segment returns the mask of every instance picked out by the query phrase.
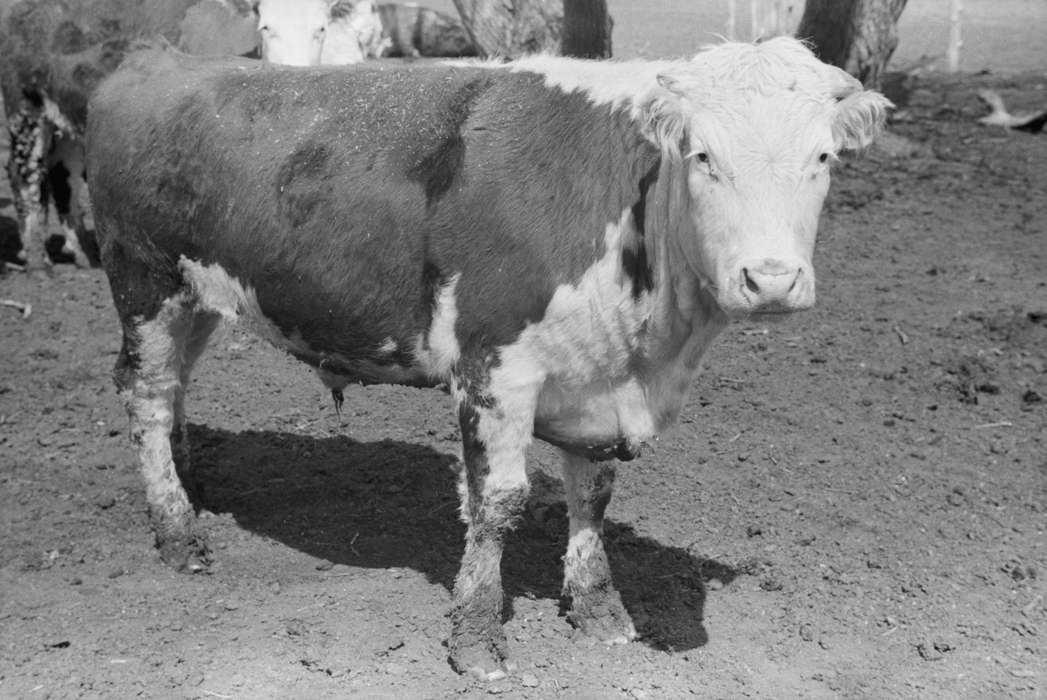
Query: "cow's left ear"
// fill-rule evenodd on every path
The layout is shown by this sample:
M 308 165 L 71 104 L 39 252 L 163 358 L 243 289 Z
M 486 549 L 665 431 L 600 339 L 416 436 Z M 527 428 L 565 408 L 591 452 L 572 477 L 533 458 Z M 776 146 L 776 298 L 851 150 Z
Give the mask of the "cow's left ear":
M 892 103 L 879 92 L 868 90 L 858 90 L 839 100 L 836 106 L 836 112 L 833 122 L 833 137 L 838 150 L 857 150 L 867 147 L 883 130 L 888 110 L 893 107 Z
M 685 94 L 677 79 L 668 75 L 662 74 L 657 76 L 658 88 L 654 89 L 643 106 L 643 130 L 645 135 L 658 146 L 662 154 L 676 160 L 681 157 L 680 149 L 686 134 L 686 124 L 684 104 Z

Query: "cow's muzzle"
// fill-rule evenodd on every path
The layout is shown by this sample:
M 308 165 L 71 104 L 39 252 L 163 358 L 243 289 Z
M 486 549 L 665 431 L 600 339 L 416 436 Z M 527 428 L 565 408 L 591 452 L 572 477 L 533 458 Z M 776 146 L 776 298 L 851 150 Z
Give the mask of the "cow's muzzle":
M 814 302 L 814 279 L 810 266 L 800 262 L 793 262 L 774 259 L 765 259 L 742 264 L 734 276 L 729 295 L 724 304 L 726 310 L 745 313 L 783 313 L 810 308 Z

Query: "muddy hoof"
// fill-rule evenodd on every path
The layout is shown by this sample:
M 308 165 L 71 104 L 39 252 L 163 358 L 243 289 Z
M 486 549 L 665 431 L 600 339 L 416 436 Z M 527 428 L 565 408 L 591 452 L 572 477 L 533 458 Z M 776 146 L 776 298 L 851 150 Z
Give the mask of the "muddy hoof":
M 513 664 L 506 662 L 505 643 L 504 636 L 500 639 L 487 639 L 475 638 L 470 641 L 451 639 L 449 643 L 450 651 L 449 662 L 456 672 L 469 675 L 482 681 L 495 681 L 506 677 L 513 669 Z
M 167 538 L 163 540 L 158 539 L 157 544 L 162 560 L 166 564 L 180 573 L 199 573 L 207 570 L 212 561 L 209 549 L 202 537 L 191 536 L 187 538 Z
M 637 638 L 637 633 L 630 617 L 624 606 L 618 593 L 613 591 L 603 591 L 572 597 L 566 619 L 585 634 L 608 644 L 625 644 Z

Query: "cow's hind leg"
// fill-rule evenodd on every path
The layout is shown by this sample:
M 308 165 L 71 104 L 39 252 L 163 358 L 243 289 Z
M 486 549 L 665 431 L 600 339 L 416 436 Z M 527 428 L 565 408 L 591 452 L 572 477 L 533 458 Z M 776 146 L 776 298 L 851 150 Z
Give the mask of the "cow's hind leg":
M 202 503 L 203 496 L 202 489 L 195 476 L 191 460 L 186 417 L 184 408 L 186 392 L 190 382 L 192 369 L 204 350 L 211 335 L 221 320 L 220 314 L 196 311 L 190 314 L 188 327 L 185 335 L 182 356 L 179 369 L 179 382 L 175 390 L 173 405 L 174 415 L 171 437 L 172 451 L 176 472 L 192 503 L 198 506 Z
M 569 621 L 587 634 L 608 643 L 624 643 L 636 638 L 636 631 L 618 593 L 614 588 L 610 569 L 602 538 L 604 513 L 611 497 L 614 478 L 614 468 L 611 462 L 593 462 L 585 458 L 564 453 L 563 472 L 569 519 L 569 538 L 564 563 L 563 594 Z
M 178 292 L 162 300 L 154 314 L 148 317 L 123 315 L 125 340 L 114 371 L 114 377 L 125 399 L 130 418 L 132 439 L 138 451 L 140 466 L 145 483 L 151 523 L 162 559 L 180 571 L 197 571 L 207 566 L 208 554 L 204 539 L 195 532 L 195 513 L 178 474 L 175 452 L 181 452 L 182 469 L 187 469 L 184 441 L 183 387 L 193 355 L 198 355 L 207 336 L 201 331 L 208 328 L 210 321 L 201 322 L 183 293 Z M 173 451 L 172 440 L 181 446 Z
M 450 661 L 457 671 L 490 680 L 504 676 L 509 668 L 506 664 L 507 644 L 502 624 L 503 596 L 500 567 L 504 538 L 520 516 L 527 497 L 528 485 L 525 467 L 525 449 L 530 440 L 533 421 L 534 392 L 526 389 L 504 402 L 462 400 L 459 409 L 464 461 L 460 486 L 463 518 L 467 524 L 466 543 L 460 570 L 455 581 L 451 637 L 449 641 Z

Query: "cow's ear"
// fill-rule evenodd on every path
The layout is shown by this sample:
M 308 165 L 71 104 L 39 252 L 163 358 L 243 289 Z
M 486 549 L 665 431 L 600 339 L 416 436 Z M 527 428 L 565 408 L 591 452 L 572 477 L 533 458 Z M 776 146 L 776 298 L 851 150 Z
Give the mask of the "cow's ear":
M 893 107 L 892 103 L 879 92 L 868 90 L 860 90 L 840 99 L 836 106 L 836 112 L 833 123 L 833 134 L 838 150 L 855 150 L 867 147 L 883 130 L 888 110 Z
M 680 146 L 686 137 L 685 94 L 675 77 L 662 74 L 657 77 L 659 88 L 655 89 L 643 107 L 644 134 L 657 145 L 664 155 L 677 158 L 681 157 Z

